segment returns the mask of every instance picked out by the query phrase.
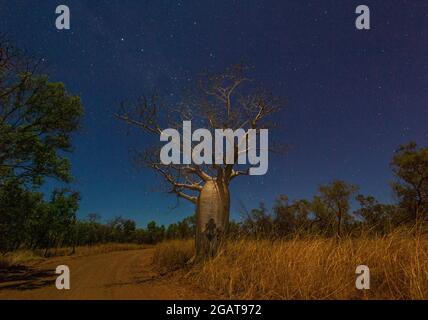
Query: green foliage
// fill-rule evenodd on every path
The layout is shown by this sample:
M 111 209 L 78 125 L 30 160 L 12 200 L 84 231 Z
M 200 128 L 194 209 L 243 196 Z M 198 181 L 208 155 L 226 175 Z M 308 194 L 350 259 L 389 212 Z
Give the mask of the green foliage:
M 408 213 L 407 218 L 410 220 L 422 222 L 428 220 L 428 148 L 418 148 L 415 142 L 411 142 L 401 146 L 395 153 L 391 163 L 392 169 L 396 177 L 396 181 L 392 183 L 392 187 L 401 207 Z
M 31 224 L 38 214 L 38 210 L 42 210 L 42 194 L 25 190 L 20 187 L 17 183 L 10 182 L 0 189 L 0 249 L 2 252 L 11 251 L 19 248 L 27 239 L 28 233 L 31 229 Z
M 4 40 L 0 38 L 0 232 L 0 250 L 5 251 L 17 249 L 21 246 L 32 248 L 46 248 L 64 244 L 71 235 L 78 205 L 78 195 L 64 190 L 54 191 L 49 201 L 45 201 L 43 194 L 37 191 L 47 178 L 55 178 L 68 183 L 71 179 L 70 164 L 65 153 L 72 151 L 71 135 L 78 127 L 83 112 L 79 96 L 70 95 L 62 83 L 50 82 L 47 76 L 38 74 L 39 63 L 34 62 Z
M 313 222 L 316 235 L 317 234 L 322 234 L 327 236 L 331 236 L 334 234 L 334 230 L 335 218 L 328 209 L 327 205 L 324 201 L 320 196 L 316 195 L 313 199 L 311 203 L 311 210 L 313 214 L 314 218 Z
M 356 198 L 360 205 L 360 209 L 355 212 L 355 215 L 361 218 L 363 222 L 363 226 L 364 230 L 377 234 L 385 234 L 392 231 L 393 227 L 399 224 L 400 220 L 403 220 L 400 217 L 400 211 L 398 207 L 394 205 L 388 204 L 382 204 L 377 201 L 373 196 L 368 196 L 358 195 Z
M 10 184 L 5 188 L 0 188 L 0 227 L 1 232 L 0 243 L 0 250 L 4 252 L 16 250 L 21 247 L 36 249 L 55 247 L 69 244 L 74 230 L 73 226 L 78 205 L 79 196 L 75 193 L 71 193 L 65 190 L 55 191 L 48 202 L 44 201 L 42 193 L 30 191 L 24 189 L 16 184 Z
M 116 217 L 105 224 L 99 223 L 99 216 L 95 214 L 90 214 L 86 220 L 77 221 L 75 228 L 75 232 L 76 238 L 75 245 L 81 246 L 82 245 L 93 245 L 103 243 L 115 242 L 120 243 L 126 243 L 137 242 L 137 231 L 135 222 L 131 220 L 120 217 Z
M 146 237 L 146 243 L 154 244 L 155 243 L 162 241 L 164 236 L 165 231 L 165 227 L 163 226 L 157 226 L 155 221 L 151 221 L 147 226 Z
M 263 203 L 261 203 L 258 209 L 253 209 L 249 212 L 246 213 L 246 217 L 242 223 L 242 227 L 245 231 L 245 233 L 250 235 L 256 238 L 260 238 L 267 237 L 272 234 L 273 230 L 273 219 Z
M 292 201 L 285 195 L 278 196 L 273 208 L 273 213 L 269 212 L 262 203 L 258 209 L 254 209 L 247 213 L 242 221 L 238 223 L 233 223 L 233 234 L 248 236 L 255 238 L 270 238 L 320 235 L 325 237 L 348 235 L 354 235 L 362 233 L 383 235 L 391 232 L 395 229 L 406 225 L 406 221 L 409 221 L 409 217 L 413 217 L 414 208 L 418 204 L 417 189 L 411 187 L 417 185 L 424 187 L 424 179 L 422 175 L 412 176 L 416 173 L 426 172 L 426 164 L 420 151 L 412 147 L 410 152 L 406 146 L 407 152 L 403 160 L 401 152 L 394 157 L 395 171 L 402 179 L 406 178 L 395 190 L 400 190 L 400 195 L 407 195 L 399 197 L 400 201 L 396 204 L 381 204 L 372 196 L 357 195 L 355 199 L 359 204 L 359 208 L 351 212 L 350 202 L 358 187 L 337 179 L 326 185 L 320 186 L 318 195 L 315 195 L 311 201 L 303 199 Z M 419 212 L 425 212 L 426 198 L 422 198 Z M 409 168 L 413 168 L 419 163 L 418 169 L 414 171 Z M 416 179 L 419 183 L 410 183 L 411 179 Z M 426 191 L 421 191 L 421 195 L 427 195 Z M 410 170 L 411 176 L 407 175 Z M 416 157 L 415 152 L 419 153 Z
M 158 226 L 155 221 L 149 222 L 145 228 L 137 228 L 135 221 L 129 219 L 125 219 L 121 217 L 117 217 L 104 224 L 99 221 L 99 216 L 95 214 L 90 214 L 87 219 L 77 221 L 75 227 L 76 241 L 75 245 L 92 245 L 112 242 L 127 243 L 150 244 L 155 244 L 167 239 L 190 239 L 194 237 L 195 233 L 195 215 L 190 216 L 176 223 L 171 224 L 166 229 L 164 225 Z
M 334 180 L 333 182 L 327 185 L 320 186 L 319 190 L 320 194 L 320 198 L 324 204 L 326 209 L 326 213 L 331 217 L 335 216 L 337 220 L 336 219 L 336 224 L 337 236 L 341 237 L 343 223 L 353 218 L 349 215 L 350 199 L 353 194 L 357 192 L 358 188 L 357 186 L 347 183 L 341 180 Z
M 8 95 L 0 91 L 1 100 L 0 119 L 0 185 L 4 185 L 6 180 L 17 180 L 21 182 L 39 186 L 43 183 L 45 177 L 54 177 L 66 181 L 70 181 L 70 163 L 62 154 L 66 151 L 71 151 L 71 141 L 70 134 L 78 128 L 79 120 L 82 114 L 82 108 L 79 97 L 69 95 L 62 83 L 51 83 L 46 76 L 27 75 L 20 80 L 20 85 Z
M 176 223 L 174 223 L 168 226 L 167 230 L 165 235 L 167 239 L 186 239 L 193 238 L 195 234 L 196 216 L 197 215 L 192 215 Z
M 278 197 L 274 206 L 275 220 L 275 228 L 278 235 L 282 236 L 286 236 L 292 234 L 307 232 L 311 231 L 312 224 L 310 221 L 311 207 L 311 203 L 306 200 L 297 200 L 290 203 L 289 198 L 284 195 Z

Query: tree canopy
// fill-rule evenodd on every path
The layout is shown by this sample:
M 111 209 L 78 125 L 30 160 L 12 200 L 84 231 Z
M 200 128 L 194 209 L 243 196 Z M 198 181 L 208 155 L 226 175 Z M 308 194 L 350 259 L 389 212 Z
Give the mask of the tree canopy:
M 0 185 L 4 185 L 7 180 L 16 179 L 23 183 L 41 185 L 46 177 L 53 177 L 66 181 L 70 181 L 70 163 L 63 153 L 71 150 L 71 133 L 77 129 L 83 112 L 80 98 L 69 94 L 62 83 L 49 81 L 47 76 L 38 74 L 40 68 L 38 63 L 30 59 L 7 43 L 0 43 Z
M 428 148 L 418 148 L 417 143 L 411 142 L 401 146 L 396 151 L 391 162 L 391 166 L 396 178 L 392 185 L 394 192 L 400 203 L 400 206 L 406 209 L 410 213 L 409 218 L 418 221 L 425 221 L 428 217 Z
M 65 190 L 55 190 L 48 202 L 37 189 L 42 186 L 47 178 L 54 178 L 67 183 L 71 180 L 70 163 L 65 153 L 72 151 L 72 133 L 78 129 L 83 110 L 79 97 L 68 93 L 63 83 L 49 81 L 48 77 L 42 73 L 42 62 L 31 58 L 4 39 L 0 39 L 0 232 L 0 250 L 13 250 L 25 243 L 27 247 L 50 247 L 64 241 L 65 237 L 70 235 L 78 206 L 79 194 Z

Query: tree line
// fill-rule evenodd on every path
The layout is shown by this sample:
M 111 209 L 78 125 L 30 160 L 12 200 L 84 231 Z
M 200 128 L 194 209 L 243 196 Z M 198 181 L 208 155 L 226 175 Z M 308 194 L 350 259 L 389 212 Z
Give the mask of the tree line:
M 190 216 L 176 223 L 170 224 L 167 228 L 163 225 L 157 225 L 155 221 L 149 222 L 145 228 L 137 228 L 135 221 L 129 219 L 125 219 L 121 217 L 117 217 L 105 223 L 100 223 L 100 217 L 96 214 L 90 214 L 87 219 L 77 221 L 75 227 L 75 245 L 93 245 L 103 243 L 115 242 L 124 243 L 155 244 L 161 241 L 169 239 L 188 239 L 194 237 L 195 227 L 195 223 L 194 216 Z
M 399 147 L 394 154 L 391 161 L 391 168 L 395 178 L 391 183 L 391 190 L 394 195 L 395 203 L 381 203 L 372 196 L 359 193 L 359 186 L 340 180 L 334 180 L 327 184 L 319 186 L 317 194 L 311 199 L 300 199 L 292 200 L 286 195 L 278 196 L 271 211 L 262 203 L 259 207 L 249 210 L 242 208 L 241 213 L 241 219 L 230 221 L 228 229 L 228 236 L 232 238 L 242 237 L 261 238 L 286 238 L 298 236 L 316 236 L 331 237 L 358 236 L 362 234 L 384 235 L 400 228 L 427 228 L 428 214 L 428 148 L 420 148 L 412 142 Z M 92 214 L 86 220 L 78 221 L 76 225 L 77 245 L 90 245 L 109 242 L 128 242 L 154 244 L 164 240 L 179 239 L 194 239 L 196 228 L 196 215 L 194 214 L 176 223 L 171 224 L 167 227 L 158 225 L 153 221 L 149 223 L 146 228 L 136 228 L 135 222 L 128 219 L 116 218 L 105 224 L 99 222 L 100 216 Z M 352 211 L 352 200 L 355 205 Z
M 321 236 L 328 237 L 357 236 L 361 234 L 383 235 L 403 227 L 413 228 L 417 226 L 426 227 L 428 202 L 427 203 L 428 148 L 418 148 L 414 142 L 400 147 L 393 156 L 391 166 L 396 178 L 391 184 L 397 203 L 389 204 L 380 203 L 373 196 L 360 194 L 357 186 L 341 180 L 335 180 L 328 184 L 320 186 L 316 195 L 311 200 L 303 199 L 290 200 L 286 195 L 278 196 L 271 211 L 263 204 L 251 210 L 242 209 L 240 220 L 229 222 L 228 237 L 277 238 L 285 238 L 299 236 Z M 180 239 L 193 239 L 195 235 L 196 214 L 168 226 L 157 225 L 155 221 L 149 222 L 145 228 L 138 228 L 134 220 L 118 217 L 102 224 L 100 215 L 92 213 L 85 219 L 76 219 L 79 199 L 78 194 L 65 191 L 55 191 L 50 200 L 44 201 L 42 193 L 9 187 L 1 190 L 0 197 L 2 205 L 0 249 L 4 252 L 11 251 L 21 248 L 44 249 L 46 253 L 50 248 L 84 246 L 89 246 L 114 242 L 119 243 L 154 244 L 165 240 Z M 357 203 L 356 208 L 351 210 L 352 199 Z
M 361 233 L 379 235 L 384 235 L 398 228 L 404 227 L 427 231 L 428 211 L 428 148 L 419 148 L 414 141 L 399 147 L 392 157 L 391 168 L 395 177 L 390 186 L 396 203 L 382 204 L 372 196 L 358 193 L 359 187 L 341 180 L 335 180 L 328 184 L 320 186 L 316 195 L 310 200 L 304 199 L 290 200 L 285 194 L 278 197 L 271 212 L 262 203 L 259 208 L 251 210 L 243 210 L 244 218 L 240 223 L 232 223 L 230 227 L 231 234 L 239 234 L 257 237 L 286 237 L 300 235 L 316 235 L 341 237 L 345 235 L 360 235 Z M 357 201 L 357 209 L 351 210 L 351 200 Z

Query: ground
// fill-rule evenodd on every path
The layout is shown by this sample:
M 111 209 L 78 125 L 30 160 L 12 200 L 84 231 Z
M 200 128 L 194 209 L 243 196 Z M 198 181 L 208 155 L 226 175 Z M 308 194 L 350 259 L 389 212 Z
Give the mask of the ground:
M 137 250 L 121 251 L 85 256 L 56 257 L 24 267 L 16 267 L 0 278 L 0 299 L 125 299 L 152 299 L 156 300 L 181 299 L 199 299 L 210 298 L 206 293 L 186 283 L 183 278 L 181 273 L 173 273 L 161 276 L 152 266 L 152 259 L 155 248 Z M 58 265 L 67 265 L 70 269 L 70 290 L 58 290 L 55 286 L 56 275 L 55 270 Z

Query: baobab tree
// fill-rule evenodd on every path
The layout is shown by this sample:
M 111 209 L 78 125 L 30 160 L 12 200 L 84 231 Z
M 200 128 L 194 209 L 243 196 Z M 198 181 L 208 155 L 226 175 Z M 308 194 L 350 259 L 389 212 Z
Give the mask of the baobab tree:
M 168 191 L 196 205 L 196 259 L 215 255 L 228 226 L 230 206 L 230 194 L 229 187 L 232 181 L 238 177 L 248 175 L 251 171 L 248 165 L 238 161 L 241 154 L 250 151 L 247 142 L 250 138 L 248 134 L 250 129 L 257 130 L 275 128 L 276 124 L 270 119 L 280 111 L 283 104 L 280 99 L 254 85 L 254 81 L 247 77 L 248 67 L 241 65 L 234 65 L 221 74 L 204 73 L 197 82 L 193 91 L 185 96 L 181 102 L 173 106 L 165 104 L 156 94 L 150 97 L 144 96 L 135 104 L 122 104 L 116 116 L 130 125 L 140 128 L 147 133 L 161 136 L 166 128 L 183 129 L 184 121 L 191 121 L 194 127 L 195 123 L 200 128 L 204 128 L 212 132 L 219 129 L 231 129 L 235 133 L 231 146 L 232 161 L 226 161 L 219 163 L 213 159 L 212 163 L 163 164 L 160 160 L 159 140 L 155 145 L 136 152 L 136 160 L 159 173 L 168 187 Z M 182 155 L 193 152 L 183 147 L 179 149 Z M 274 151 L 280 151 L 280 143 L 274 147 Z M 259 146 L 256 152 L 262 152 Z

